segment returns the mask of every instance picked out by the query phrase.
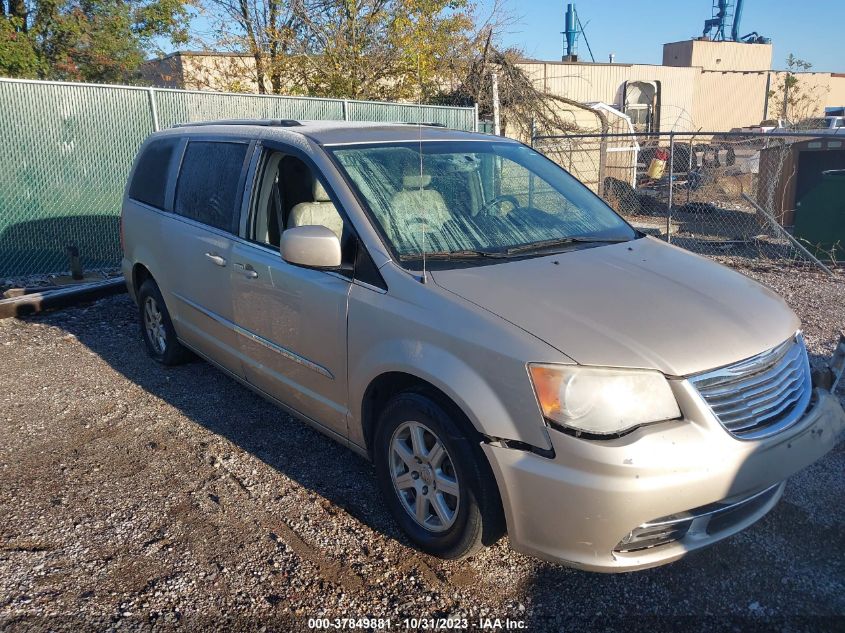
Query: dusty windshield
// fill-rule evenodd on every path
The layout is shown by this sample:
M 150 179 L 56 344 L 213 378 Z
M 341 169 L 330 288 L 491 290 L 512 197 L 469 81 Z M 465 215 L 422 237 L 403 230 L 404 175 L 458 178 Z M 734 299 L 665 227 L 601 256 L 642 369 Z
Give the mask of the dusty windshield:
M 511 143 L 481 142 L 426 142 L 337 147 L 331 150 L 395 251 L 403 260 L 419 258 L 424 248 L 427 254 L 459 255 L 464 254 L 491 255 L 547 249 L 567 243 L 623 241 L 635 238 L 637 234 L 596 196 L 567 173 L 528 147 Z

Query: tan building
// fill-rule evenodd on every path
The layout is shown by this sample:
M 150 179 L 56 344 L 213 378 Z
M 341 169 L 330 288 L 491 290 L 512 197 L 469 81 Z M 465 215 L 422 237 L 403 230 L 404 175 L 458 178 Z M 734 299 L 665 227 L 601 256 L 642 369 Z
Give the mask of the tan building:
M 699 40 L 688 40 L 679 42 L 663 44 L 663 65 L 677 67 L 698 67 L 705 71 L 753 71 L 770 70 L 772 62 L 772 44 L 764 44 L 723 41 Z
M 640 131 L 727 131 L 736 127 L 756 125 L 766 119 L 781 118 L 779 97 L 770 95 L 782 86 L 785 72 L 771 70 L 772 48 L 770 44 L 752 44 L 703 40 L 664 44 L 663 65 L 590 63 L 527 60 L 520 65 L 535 82 L 551 93 L 585 102 L 602 101 L 626 113 Z M 823 116 L 825 107 L 845 105 L 845 74 L 820 72 L 798 74 L 802 94 L 806 95 L 800 111 L 787 114 L 795 118 Z
M 251 55 L 208 51 L 183 51 L 170 54 L 164 57 L 146 62 L 140 67 L 143 78 L 152 85 L 157 87 L 192 90 L 208 90 L 224 92 L 235 92 L 258 93 L 258 83 L 255 68 L 255 60 Z
M 682 131 L 718 132 L 758 124 L 763 120 L 782 117 L 778 96 L 771 97 L 783 84 L 784 72 L 771 70 L 772 45 L 700 40 L 664 44 L 662 65 L 573 62 L 526 60 L 519 65 L 534 82 L 548 92 L 584 103 L 605 103 L 626 114 L 636 129 L 655 132 Z M 152 85 L 174 88 L 258 93 L 254 59 L 247 55 L 207 52 L 177 52 L 160 59 L 148 61 L 143 67 L 143 75 Z M 827 106 L 845 106 L 845 73 L 814 72 L 799 74 L 799 84 L 805 97 L 800 112 L 789 112 L 788 118 L 820 117 Z
M 640 147 L 634 136 L 605 138 L 552 139 L 547 142 L 539 138 L 534 145 L 573 174 L 577 174 L 579 179 L 594 192 L 599 193 L 604 176 L 609 175 L 633 185 L 635 185 L 637 157 Z M 631 134 L 635 131 L 629 117 L 605 103 L 595 102 L 580 105 L 570 104 L 559 104 L 557 110 L 563 121 L 574 128 L 588 133 Z M 531 143 L 531 138 L 523 138 L 506 126 L 504 134 L 526 143 Z
M 637 126 L 663 129 L 687 129 L 692 127 L 696 79 L 701 71 L 691 68 L 671 68 L 652 65 L 532 61 L 524 61 L 520 66 L 537 86 L 542 86 L 544 91 L 582 102 L 604 102 L 626 112 Z

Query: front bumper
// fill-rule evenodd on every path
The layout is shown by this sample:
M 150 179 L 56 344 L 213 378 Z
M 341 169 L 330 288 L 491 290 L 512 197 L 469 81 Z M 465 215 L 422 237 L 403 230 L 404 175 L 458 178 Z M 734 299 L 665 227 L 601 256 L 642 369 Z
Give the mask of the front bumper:
M 766 514 L 779 500 L 785 479 L 824 456 L 845 434 L 845 412 L 835 397 L 820 388 L 815 391 L 814 404 L 801 421 L 778 435 L 757 441 L 738 440 L 725 431 L 685 381 L 674 386 L 681 407 L 689 419 L 642 427 L 623 437 L 594 442 L 551 431 L 555 457 L 551 460 L 528 452 L 489 444 L 483 445 L 501 492 L 512 547 L 544 559 L 588 570 L 606 572 L 629 571 L 665 564 L 746 528 Z M 697 514 L 697 521 L 676 540 L 643 549 L 620 551 L 620 543 L 643 525 Z M 740 504 L 726 512 L 708 512 L 732 504 Z

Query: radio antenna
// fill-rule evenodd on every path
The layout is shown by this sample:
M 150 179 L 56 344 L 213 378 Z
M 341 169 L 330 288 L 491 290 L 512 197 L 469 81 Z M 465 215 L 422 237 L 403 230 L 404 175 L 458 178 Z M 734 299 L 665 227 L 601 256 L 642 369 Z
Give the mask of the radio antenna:
M 419 188 L 420 194 L 419 199 L 421 203 L 424 199 L 422 193 L 424 186 L 423 174 L 422 129 L 422 80 L 420 54 L 419 47 L 417 52 L 418 72 L 418 131 L 419 139 L 418 143 L 419 165 Z M 423 211 L 424 215 L 422 225 L 421 247 L 422 251 L 422 272 L 420 282 L 424 284 L 427 283 L 426 264 L 426 248 L 427 216 L 428 212 L 425 208 Z

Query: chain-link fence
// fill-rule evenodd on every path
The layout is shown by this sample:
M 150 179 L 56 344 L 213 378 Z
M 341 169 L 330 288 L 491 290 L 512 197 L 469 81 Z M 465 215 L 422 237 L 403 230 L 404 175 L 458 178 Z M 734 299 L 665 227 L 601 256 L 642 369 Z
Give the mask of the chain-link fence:
M 815 137 L 804 133 L 696 133 L 654 134 L 593 134 L 534 137 L 533 145 L 575 175 L 639 230 L 662 238 L 686 249 L 726 261 L 770 261 L 785 265 L 830 267 L 842 256 L 844 245 L 830 228 L 834 211 L 824 198 L 836 198 L 837 182 L 818 193 L 827 176 L 845 168 L 845 135 Z M 845 185 L 845 178 L 837 178 L 839 185 Z
M 122 194 L 134 155 L 144 138 L 153 131 L 184 122 L 232 118 L 277 118 L 432 123 L 463 130 L 476 129 L 477 110 L 466 108 L 346 100 L 234 94 L 0 79 L 0 277 L 52 273 L 69 269 L 67 247 L 76 246 L 86 269 L 117 267 L 120 257 L 118 221 Z

